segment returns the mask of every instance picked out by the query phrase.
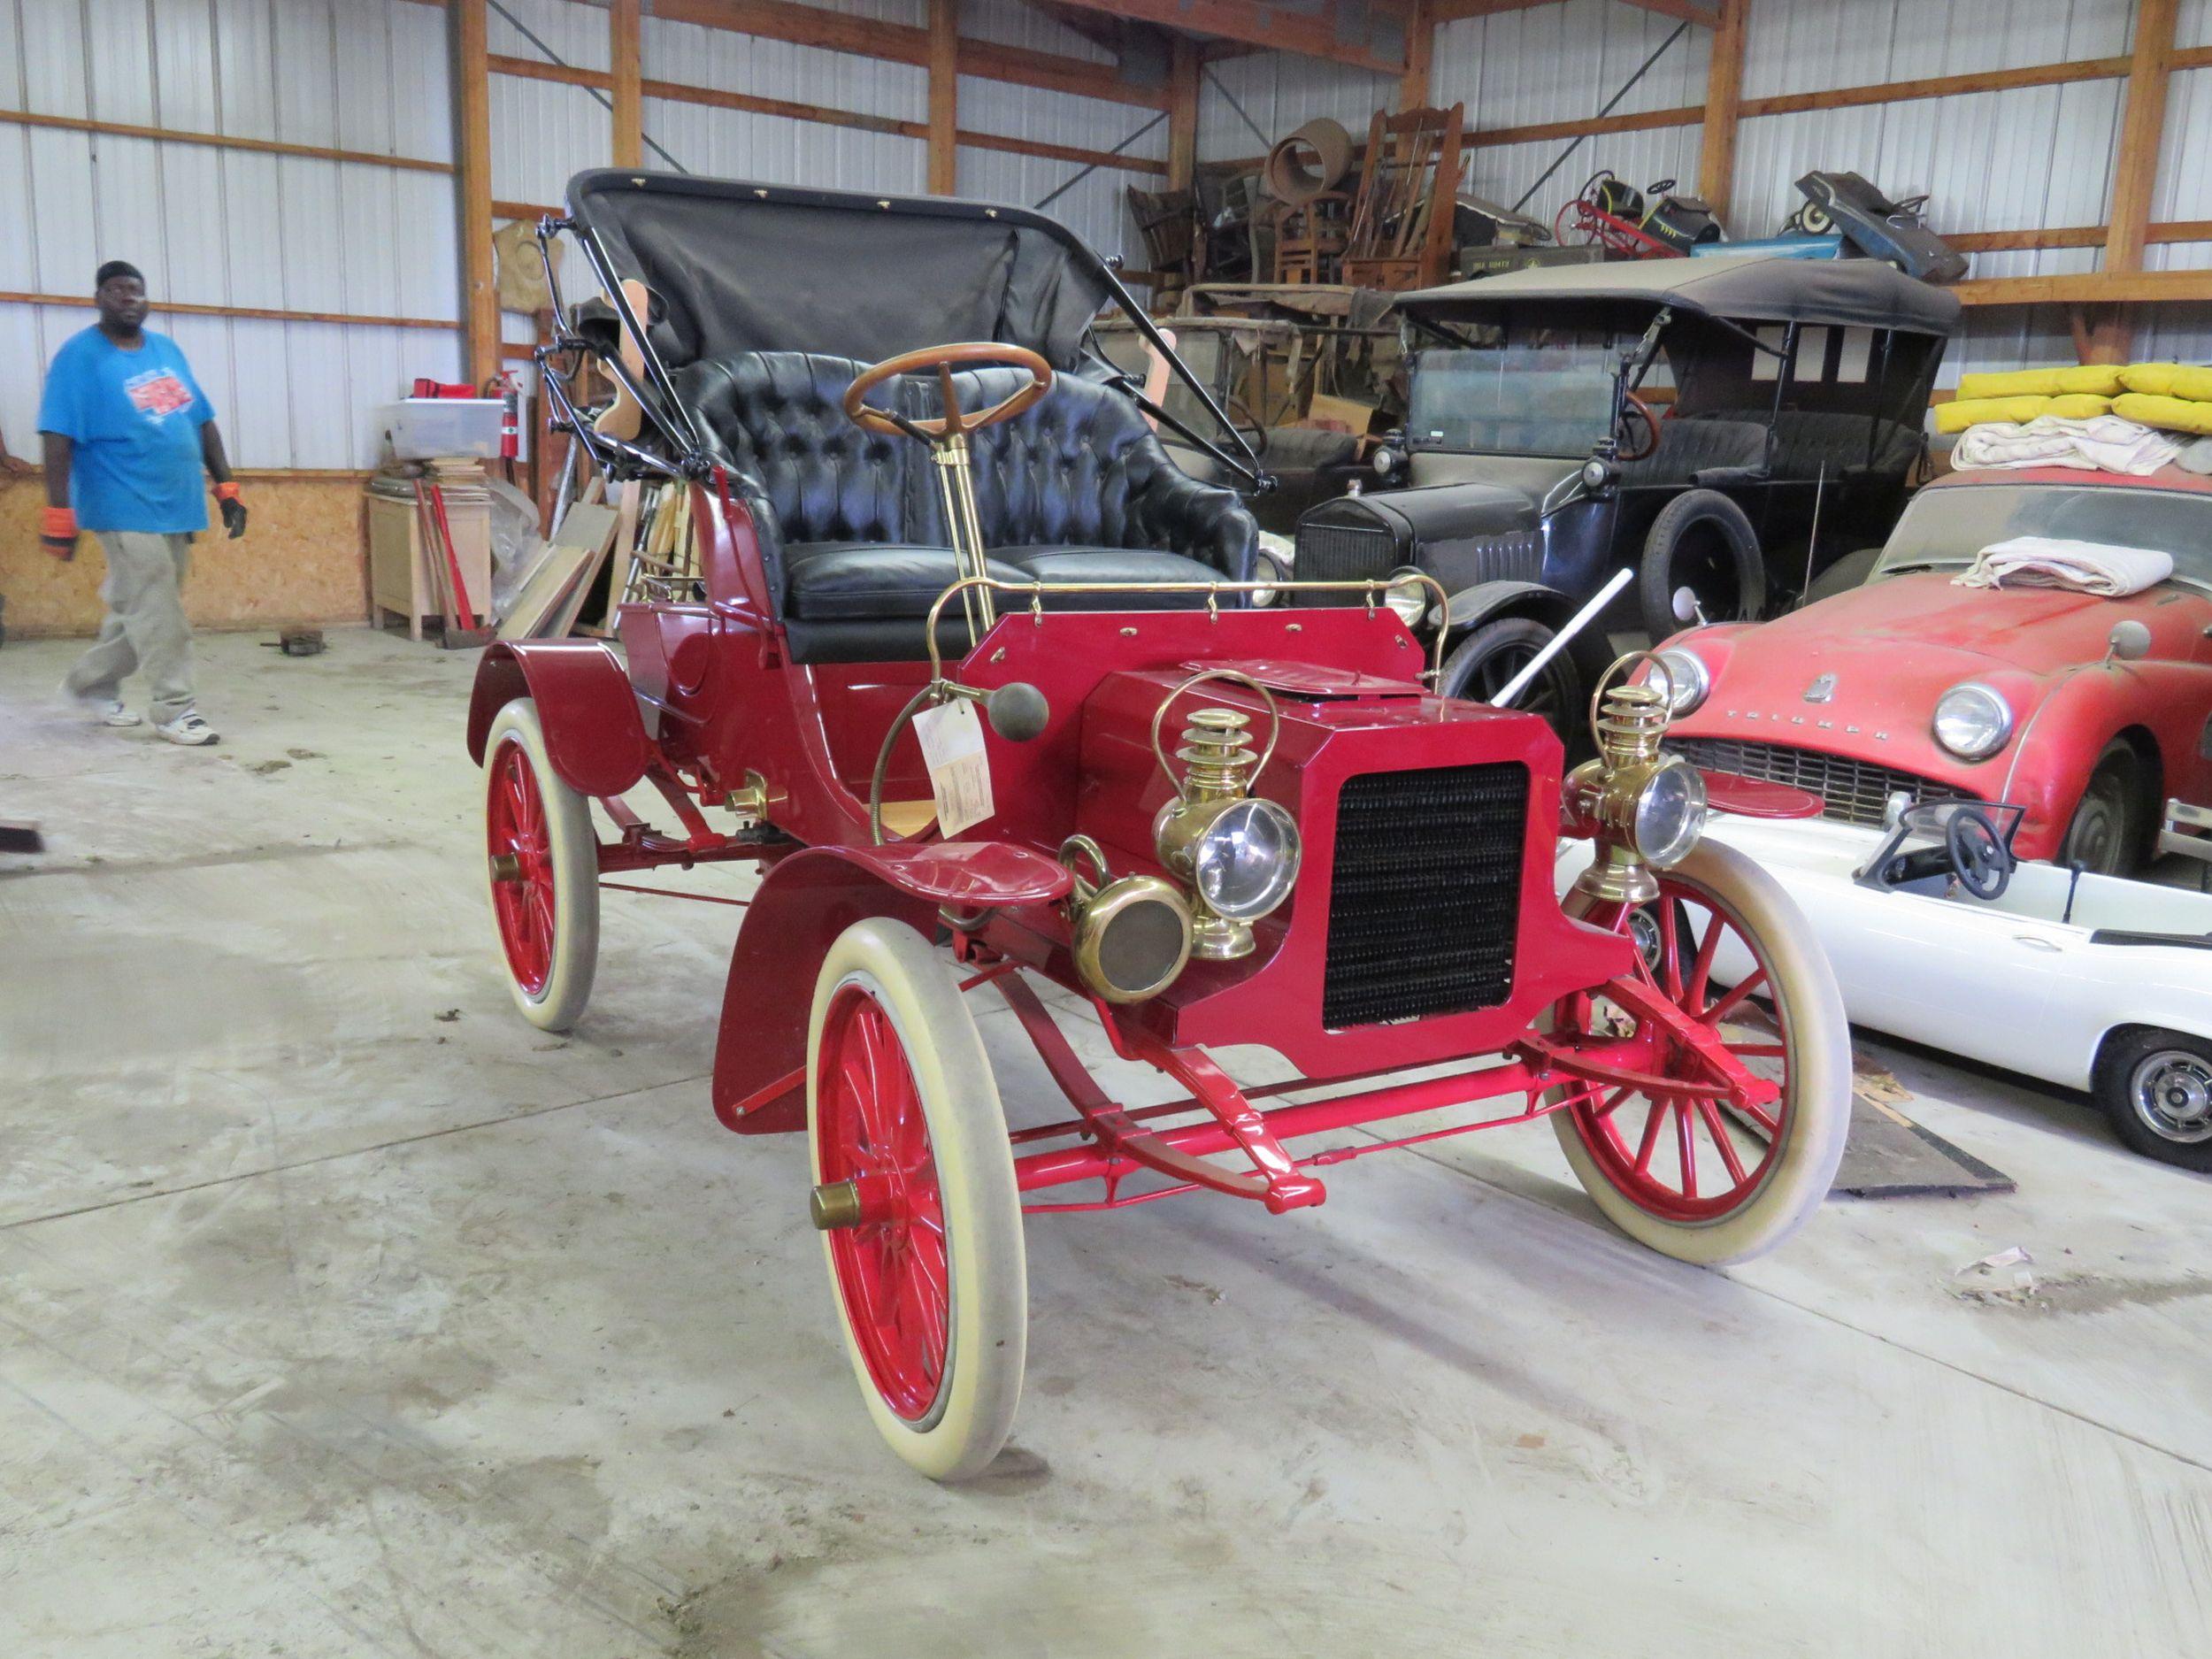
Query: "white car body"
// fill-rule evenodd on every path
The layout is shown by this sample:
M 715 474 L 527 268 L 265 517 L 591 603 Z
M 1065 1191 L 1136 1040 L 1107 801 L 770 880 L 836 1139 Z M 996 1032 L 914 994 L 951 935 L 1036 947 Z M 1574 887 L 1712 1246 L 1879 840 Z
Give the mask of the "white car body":
M 1716 815 L 1706 832 L 1752 857 L 1776 877 L 1804 912 L 1828 955 L 1852 1022 L 2064 1087 L 2087 1089 L 2101 1044 L 2116 1026 L 2154 1025 L 2212 1041 L 2212 948 L 2093 942 L 2098 929 L 2212 937 L 2212 895 L 2150 883 L 2071 872 L 2047 864 L 2020 864 L 2006 892 L 1993 903 L 1962 895 L 1954 883 L 1946 896 L 1875 889 L 1853 881 L 1886 838 L 1882 832 L 1821 820 L 1763 821 Z M 1555 874 L 1562 892 L 1588 861 L 1587 842 L 1563 842 Z M 1721 955 L 1713 977 L 1726 985 L 1745 970 Z

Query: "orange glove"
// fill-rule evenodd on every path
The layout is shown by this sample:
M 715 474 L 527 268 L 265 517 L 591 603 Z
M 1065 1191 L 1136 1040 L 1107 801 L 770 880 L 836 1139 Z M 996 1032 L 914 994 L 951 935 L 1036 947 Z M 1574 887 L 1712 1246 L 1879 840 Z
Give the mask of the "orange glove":
M 244 534 L 249 514 L 241 499 L 240 487 L 234 481 L 225 481 L 216 485 L 213 491 L 219 504 L 219 511 L 230 539 L 237 539 Z
M 79 532 L 75 515 L 71 508 L 49 505 L 42 510 L 41 527 L 41 546 L 52 557 L 65 561 L 73 559 Z

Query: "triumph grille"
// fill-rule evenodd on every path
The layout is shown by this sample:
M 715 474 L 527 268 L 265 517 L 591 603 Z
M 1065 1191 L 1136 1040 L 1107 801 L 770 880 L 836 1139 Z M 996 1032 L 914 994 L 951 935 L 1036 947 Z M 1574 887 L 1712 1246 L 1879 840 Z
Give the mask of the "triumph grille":
M 1976 798 L 1966 792 L 1880 764 L 1794 747 L 1730 739 L 1688 737 L 1669 740 L 1666 747 L 1701 768 L 1788 785 L 1818 794 L 1824 804 L 1824 817 L 1855 825 L 1878 827 L 1884 822 L 1886 800 L 1893 794 L 1903 792 L 1913 803 Z
M 1512 991 L 1529 786 L 1526 766 L 1516 762 L 1357 775 L 1346 781 L 1339 798 L 1325 973 L 1324 1024 L 1333 1029 L 1464 1011 L 1502 1003 Z
M 1395 539 L 1388 530 L 1378 527 L 1330 525 L 1302 526 L 1295 544 L 1294 576 L 1303 580 L 1358 580 L 1386 576 L 1398 565 Z M 1327 593 L 1295 594 L 1298 603 L 1308 605 L 1329 605 L 1357 603 L 1356 596 Z

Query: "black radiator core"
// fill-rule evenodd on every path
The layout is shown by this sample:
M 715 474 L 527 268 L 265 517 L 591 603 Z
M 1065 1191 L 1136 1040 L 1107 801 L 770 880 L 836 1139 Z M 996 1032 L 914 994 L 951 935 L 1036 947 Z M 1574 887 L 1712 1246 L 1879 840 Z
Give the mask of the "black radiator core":
M 1502 1003 L 1512 991 L 1529 789 L 1529 771 L 1519 762 L 1361 774 L 1348 780 L 1340 794 L 1325 963 L 1324 1025 L 1332 1029 L 1464 1011 Z
M 1396 541 L 1389 530 L 1379 526 L 1308 524 L 1300 526 L 1295 547 L 1294 575 L 1298 580 L 1328 581 L 1368 580 L 1386 576 L 1400 564 Z M 1340 592 L 1301 592 L 1293 595 L 1296 603 L 1306 606 L 1338 606 L 1361 603 L 1360 595 Z

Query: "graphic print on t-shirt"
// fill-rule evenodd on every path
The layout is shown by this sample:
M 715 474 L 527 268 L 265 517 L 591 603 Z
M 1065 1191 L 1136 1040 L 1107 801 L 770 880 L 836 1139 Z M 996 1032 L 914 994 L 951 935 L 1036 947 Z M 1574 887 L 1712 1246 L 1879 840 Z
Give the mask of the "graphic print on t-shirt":
M 165 367 L 150 370 L 125 380 L 124 388 L 133 405 L 152 423 L 158 424 L 171 415 L 190 407 L 194 400 L 190 390 L 174 372 Z

